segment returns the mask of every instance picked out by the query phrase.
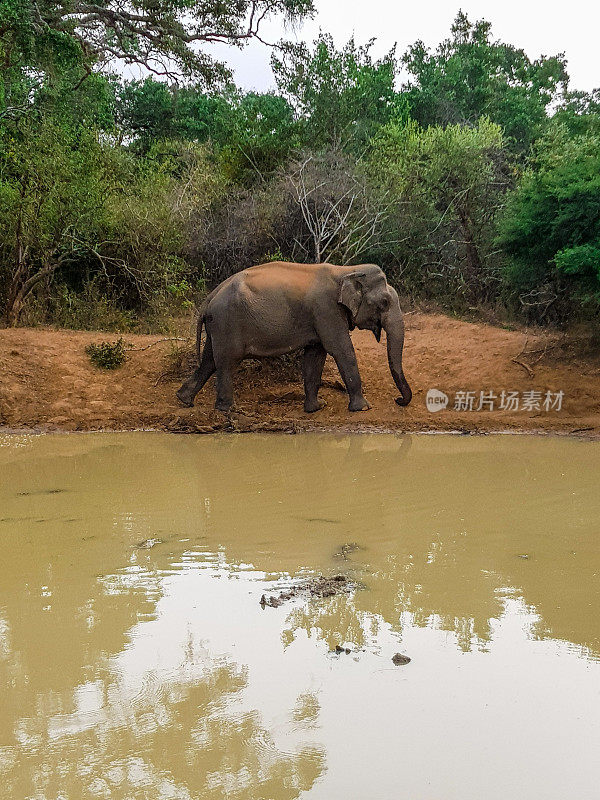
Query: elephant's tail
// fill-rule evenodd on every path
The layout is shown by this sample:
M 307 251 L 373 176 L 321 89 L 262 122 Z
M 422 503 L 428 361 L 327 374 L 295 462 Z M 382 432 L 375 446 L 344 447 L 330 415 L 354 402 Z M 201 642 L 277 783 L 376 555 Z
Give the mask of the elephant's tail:
M 196 343 L 198 363 L 200 363 L 202 354 L 202 329 L 206 327 L 205 323 L 206 309 L 207 304 L 205 301 L 202 305 L 199 311 L 197 326 Z
M 208 330 L 206 327 L 206 322 L 207 310 L 210 302 L 220 289 L 222 285 L 219 285 L 208 294 L 202 303 L 198 312 L 197 331 L 196 344 L 197 348 L 198 364 L 201 360 L 202 350 L 202 328 L 205 327 L 207 338 L 208 336 Z

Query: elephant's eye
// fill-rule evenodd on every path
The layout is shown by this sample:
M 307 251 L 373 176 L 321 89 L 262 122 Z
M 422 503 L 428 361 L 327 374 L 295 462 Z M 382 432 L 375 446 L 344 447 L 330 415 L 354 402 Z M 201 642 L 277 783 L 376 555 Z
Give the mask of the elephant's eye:
M 380 306 L 382 312 L 386 312 L 389 309 L 390 305 L 390 298 L 387 296 L 382 299 Z

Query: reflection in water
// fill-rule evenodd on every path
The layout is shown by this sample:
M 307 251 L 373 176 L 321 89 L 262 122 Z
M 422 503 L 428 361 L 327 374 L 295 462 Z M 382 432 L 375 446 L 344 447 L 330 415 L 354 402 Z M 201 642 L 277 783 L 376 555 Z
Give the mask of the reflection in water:
M 0 783 L 13 798 L 323 798 L 505 798 L 595 798 L 598 780 L 600 641 L 598 445 L 553 439 L 366 436 L 177 437 L 154 434 L 1 438 L 0 446 Z M 365 587 L 351 594 L 263 609 L 259 597 L 300 577 L 341 572 Z M 390 657 L 399 650 L 412 656 L 409 667 L 394 668 Z M 336 644 L 351 644 L 351 654 L 334 655 Z

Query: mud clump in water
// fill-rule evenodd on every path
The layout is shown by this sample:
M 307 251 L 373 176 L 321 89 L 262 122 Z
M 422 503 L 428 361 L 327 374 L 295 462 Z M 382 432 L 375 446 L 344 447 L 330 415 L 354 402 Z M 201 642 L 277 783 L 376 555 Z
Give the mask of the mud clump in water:
M 348 560 L 349 555 L 352 553 L 362 549 L 356 542 L 350 542 L 342 545 L 339 549 L 333 556 L 337 558 L 341 558 L 344 560 Z
M 158 538 L 150 538 L 139 542 L 134 546 L 138 549 L 150 549 L 159 544 L 163 544 L 165 540 Z
M 282 592 L 277 596 L 271 596 L 268 598 L 263 594 L 260 600 L 260 604 L 264 609 L 266 606 L 273 607 L 278 607 L 285 602 L 298 597 L 321 598 L 325 598 L 341 594 L 348 593 L 358 587 L 357 585 L 342 575 L 337 575 L 333 577 L 320 576 L 300 583 Z
M 353 651 L 349 648 L 340 646 L 341 645 L 336 645 L 335 649 L 331 652 L 335 652 L 338 655 L 342 653 L 349 654 Z

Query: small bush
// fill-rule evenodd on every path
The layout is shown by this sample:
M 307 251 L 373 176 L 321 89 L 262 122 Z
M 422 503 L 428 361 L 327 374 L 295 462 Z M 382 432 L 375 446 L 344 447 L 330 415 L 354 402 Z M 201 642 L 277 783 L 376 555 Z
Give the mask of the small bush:
M 104 341 L 99 344 L 92 343 L 86 347 L 86 352 L 93 364 L 99 368 L 110 370 L 118 368 L 125 362 L 126 358 L 125 343 L 122 337 L 113 343 Z

